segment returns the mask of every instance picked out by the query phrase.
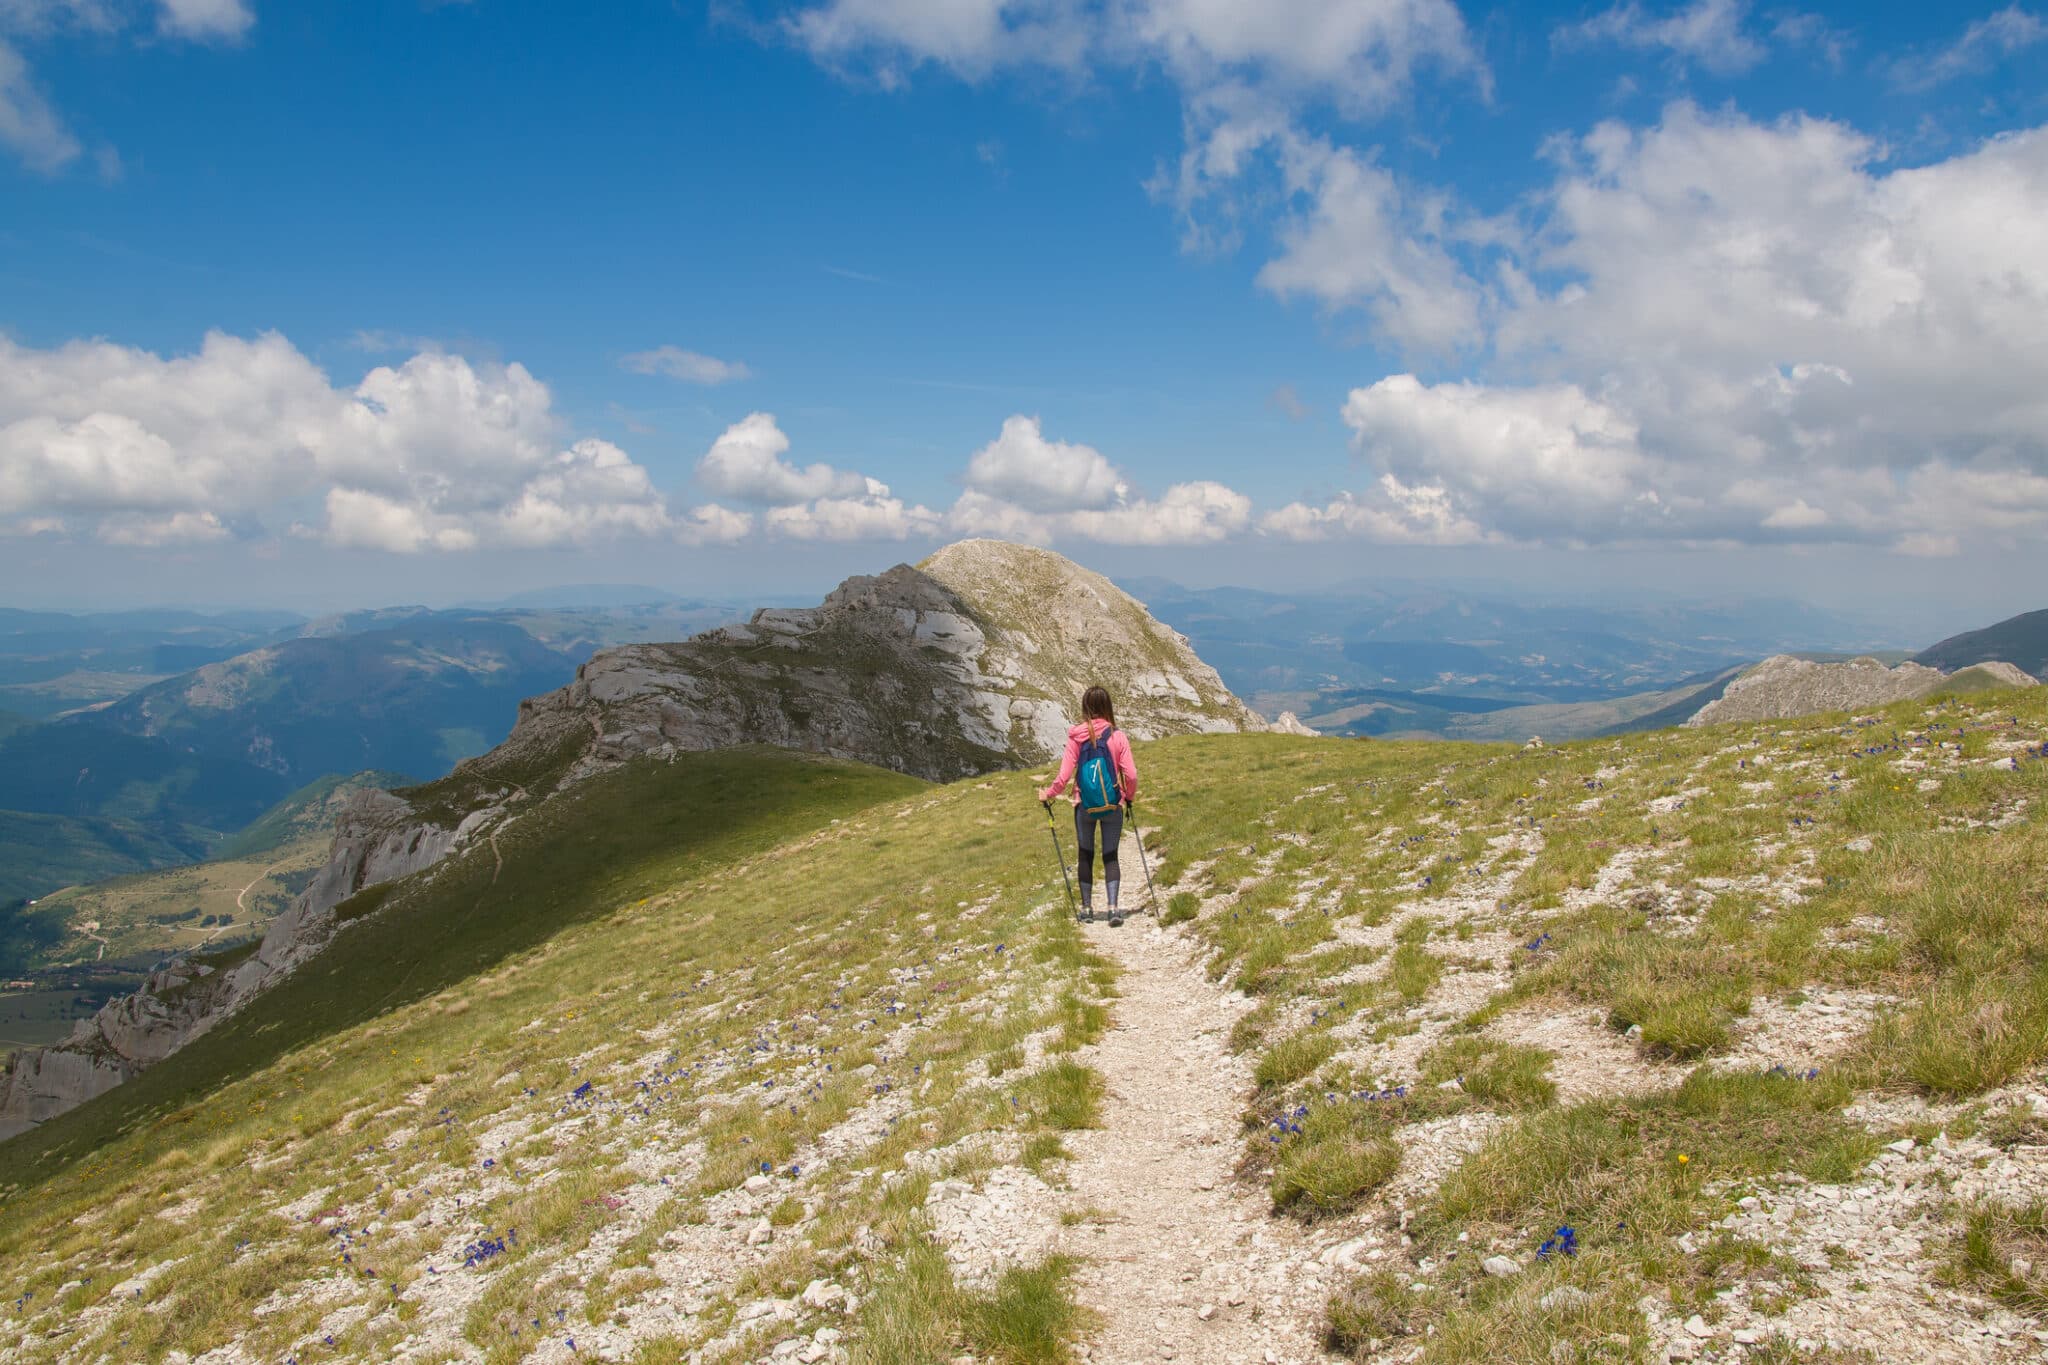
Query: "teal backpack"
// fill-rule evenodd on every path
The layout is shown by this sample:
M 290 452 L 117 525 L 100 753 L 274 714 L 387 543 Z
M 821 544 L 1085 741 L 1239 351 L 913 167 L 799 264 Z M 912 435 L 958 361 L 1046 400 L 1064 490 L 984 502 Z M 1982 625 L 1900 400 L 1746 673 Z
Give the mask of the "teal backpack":
M 1090 724 L 1090 737 L 1080 745 L 1076 770 L 1076 783 L 1083 809 L 1090 814 L 1100 814 L 1116 809 L 1121 803 L 1121 792 L 1115 763 L 1106 741 L 1115 731 L 1113 726 L 1106 728 L 1098 739 L 1095 735 Z

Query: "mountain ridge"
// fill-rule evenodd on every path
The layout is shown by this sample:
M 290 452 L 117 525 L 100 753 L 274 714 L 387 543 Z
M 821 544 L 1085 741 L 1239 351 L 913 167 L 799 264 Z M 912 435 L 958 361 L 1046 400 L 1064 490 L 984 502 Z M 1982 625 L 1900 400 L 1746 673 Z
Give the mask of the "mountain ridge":
M 0 1091 L 0 1134 L 18 1130 L 110 1088 L 199 1035 L 319 952 L 332 937 L 343 902 L 434 866 L 455 851 L 490 842 L 559 792 L 630 762 L 758 743 L 871 764 L 935 782 L 1048 762 L 1058 754 L 1082 688 L 1101 679 L 1117 683 L 1119 724 L 1134 738 L 1269 728 L 1231 693 L 1181 636 L 1103 577 L 1047 550 L 977 539 L 945 547 L 920 563 L 847 579 L 815 609 L 763 608 L 749 620 L 672 644 L 637 644 L 601 651 L 581 665 L 568 686 L 522 701 L 511 735 L 438 781 L 394 792 L 360 791 L 341 812 L 329 860 L 291 908 L 273 920 L 255 952 L 219 970 L 162 973 L 140 996 L 110 1004 L 57 1049 L 23 1056 Z

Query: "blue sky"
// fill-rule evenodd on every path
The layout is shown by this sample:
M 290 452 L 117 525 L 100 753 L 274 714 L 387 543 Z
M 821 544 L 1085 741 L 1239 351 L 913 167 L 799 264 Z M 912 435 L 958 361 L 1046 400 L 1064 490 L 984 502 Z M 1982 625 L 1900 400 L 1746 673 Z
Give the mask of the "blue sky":
M 1039 539 L 1106 569 L 1208 582 L 1322 582 L 1373 574 L 1789 593 L 1976 617 L 2036 605 L 2048 525 L 2048 81 L 2048 13 L 2017 6 L 1753 5 L 1734 0 L 1483 8 L 1450 0 L 820 0 L 791 4 L 611 2 L 595 10 L 503 0 L 288 5 L 265 0 L 0 0 L 0 596 L 17 603 L 436 600 L 552 582 L 622 579 L 710 593 L 797 593 L 976 532 Z

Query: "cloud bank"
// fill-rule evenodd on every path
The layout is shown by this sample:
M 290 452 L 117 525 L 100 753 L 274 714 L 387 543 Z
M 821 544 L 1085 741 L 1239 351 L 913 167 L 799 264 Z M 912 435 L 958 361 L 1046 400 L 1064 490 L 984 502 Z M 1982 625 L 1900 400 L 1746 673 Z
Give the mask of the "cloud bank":
M 590 437 L 565 443 L 548 388 L 518 364 L 477 365 L 460 356 L 425 351 L 397 366 L 378 366 L 353 386 L 339 387 L 287 340 L 274 333 L 247 340 L 212 332 L 196 354 L 168 357 L 107 342 L 78 342 L 43 351 L 0 339 L 0 527 L 16 532 L 89 534 L 114 545 L 158 546 L 291 532 L 337 546 L 401 552 L 580 545 L 624 535 L 665 536 L 692 543 L 736 539 L 751 519 L 718 507 L 672 512 L 645 470 L 614 444 Z

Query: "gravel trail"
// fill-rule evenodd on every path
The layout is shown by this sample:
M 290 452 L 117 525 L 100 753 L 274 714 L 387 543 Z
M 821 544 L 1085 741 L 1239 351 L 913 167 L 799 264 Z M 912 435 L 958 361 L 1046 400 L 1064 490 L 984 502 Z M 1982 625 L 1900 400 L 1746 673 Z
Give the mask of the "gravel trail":
M 1250 1062 L 1225 1046 L 1230 1027 L 1249 1002 L 1205 978 L 1191 940 L 1140 915 L 1115 930 L 1098 920 L 1087 932 L 1092 945 L 1123 967 L 1110 1030 L 1081 1057 L 1104 1076 L 1108 1089 L 1103 1128 L 1071 1136 L 1071 1203 L 1109 1216 L 1068 1232 L 1067 1249 L 1088 1258 L 1079 1275 L 1079 1297 L 1101 1320 L 1084 1350 L 1095 1362 L 1176 1361 L 1239 1365 L 1245 1362 L 1320 1362 L 1331 1360 L 1317 1339 L 1331 1281 L 1308 1235 L 1296 1223 L 1272 1216 L 1264 1188 L 1235 1178 L 1240 1116 L 1251 1087 Z

